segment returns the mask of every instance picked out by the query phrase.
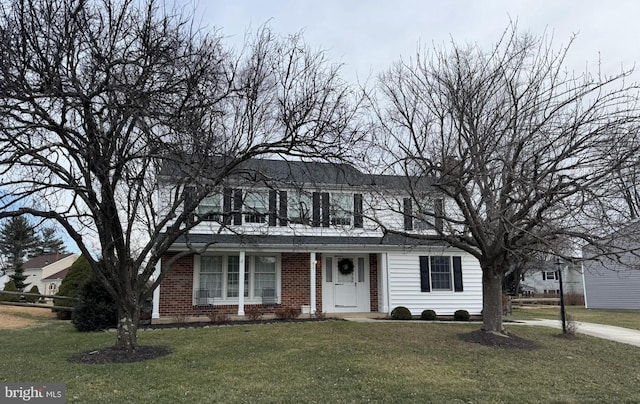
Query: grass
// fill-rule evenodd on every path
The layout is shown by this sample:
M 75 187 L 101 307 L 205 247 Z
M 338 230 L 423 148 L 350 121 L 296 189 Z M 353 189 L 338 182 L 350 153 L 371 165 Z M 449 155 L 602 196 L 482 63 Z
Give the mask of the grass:
M 581 306 L 566 306 L 566 312 L 570 314 L 575 321 L 587 322 L 611 325 L 640 330 L 640 312 L 631 310 L 606 310 L 586 309 Z M 529 306 L 523 307 L 513 306 L 513 314 L 507 319 L 533 319 L 537 318 L 548 319 L 560 319 L 560 306 Z
M 458 340 L 456 334 L 478 329 L 474 324 L 378 323 L 357 323 L 338 321 L 221 327 L 202 329 L 139 331 L 140 344 L 168 346 L 173 351 L 169 356 L 133 364 L 83 365 L 66 362 L 71 354 L 112 345 L 115 337 L 112 332 L 94 333 L 77 333 L 69 323 L 51 321 L 45 326 L 22 330 L 0 330 L 0 380 L 4 382 L 66 382 L 68 403 L 207 403 L 211 402 L 292 403 L 323 402 L 520 403 L 558 402 L 563 403 L 640 402 L 640 371 L 637 366 L 640 359 L 640 348 L 583 336 L 575 340 L 557 338 L 558 331 L 541 327 L 511 326 L 516 335 L 538 341 L 544 348 L 537 351 L 518 351 L 490 348 Z

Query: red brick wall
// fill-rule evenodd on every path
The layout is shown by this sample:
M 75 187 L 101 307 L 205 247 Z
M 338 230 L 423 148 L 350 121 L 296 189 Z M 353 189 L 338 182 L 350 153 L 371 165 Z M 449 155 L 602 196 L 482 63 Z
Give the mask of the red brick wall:
M 370 312 L 378 312 L 378 271 L 377 254 L 369 254 L 369 258 L 370 284 Z
M 184 316 L 208 315 L 212 309 L 205 307 L 196 307 L 192 305 L 194 259 L 192 255 L 181 258 L 173 264 L 166 274 L 160 288 L 160 296 L 159 313 L 161 318 L 167 318 Z M 281 306 L 286 307 L 297 307 L 310 304 L 310 288 L 309 253 L 281 253 Z M 378 311 L 378 283 L 377 254 L 370 254 L 370 299 L 371 311 Z M 322 259 L 321 254 L 316 254 L 316 311 L 322 311 Z M 215 312 L 236 315 L 238 310 L 237 305 L 229 305 L 221 306 L 215 305 Z M 245 312 L 250 309 L 253 305 L 245 305 Z M 166 255 L 163 259 L 163 264 L 171 257 Z M 277 307 L 273 308 L 265 312 L 273 312 Z
M 160 298 L 159 311 L 160 317 L 172 317 L 182 315 L 193 315 L 192 297 L 193 285 L 193 255 L 180 258 L 173 264 L 165 275 L 160 287 Z M 171 256 L 164 256 L 162 259 L 163 265 Z
M 281 304 L 285 307 L 297 307 L 310 304 L 310 253 L 282 253 L 281 258 L 282 266 L 281 283 Z

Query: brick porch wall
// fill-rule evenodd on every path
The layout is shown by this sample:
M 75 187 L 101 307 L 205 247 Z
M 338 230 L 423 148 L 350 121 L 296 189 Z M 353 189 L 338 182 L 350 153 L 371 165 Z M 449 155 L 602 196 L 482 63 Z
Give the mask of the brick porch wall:
M 173 264 L 166 274 L 160 286 L 160 293 L 159 312 L 161 318 L 165 317 L 186 316 L 193 315 L 192 297 L 193 285 L 193 256 L 189 255 L 181 258 Z M 170 259 L 171 256 L 163 256 L 162 260 L 163 264 Z
M 193 256 L 187 256 L 180 259 L 170 268 L 160 286 L 160 294 L 159 313 L 161 318 L 207 315 L 214 311 L 209 307 L 193 306 L 192 294 L 193 290 Z M 310 304 L 309 263 L 310 253 L 281 253 L 281 307 L 297 307 Z M 370 303 L 372 312 L 378 311 L 377 254 L 370 254 Z M 316 258 L 316 311 L 322 311 L 322 283 L 323 275 L 321 254 L 317 253 Z M 215 312 L 236 315 L 238 309 L 237 305 L 215 305 Z M 245 313 L 254 307 L 262 309 L 261 305 L 252 305 L 246 304 Z M 273 312 L 277 307 L 273 307 L 263 312 Z M 166 255 L 163 259 L 163 264 L 171 257 Z
M 370 312 L 378 312 L 378 269 L 377 254 L 369 254 L 369 258 L 370 286 Z

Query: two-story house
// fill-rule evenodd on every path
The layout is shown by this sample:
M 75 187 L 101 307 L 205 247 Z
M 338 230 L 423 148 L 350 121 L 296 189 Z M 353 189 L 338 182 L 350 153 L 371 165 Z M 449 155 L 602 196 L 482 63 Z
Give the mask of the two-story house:
M 177 260 L 154 293 L 153 318 L 194 317 L 206 308 L 242 317 L 249 307 L 300 307 L 303 313 L 390 313 L 396 306 L 407 306 L 415 316 L 427 309 L 435 310 L 438 315 L 452 315 L 457 309 L 465 309 L 473 315 L 480 314 L 482 307 L 482 276 L 478 261 L 468 253 L 443 243 L 391 234 L 383 229 L 395 229 L 417 234 L 432 231 L 443 223 L 420 216 L 402 185 L 407 181 L 399 176 L 365 174 L 350 166 L 315 162 L 268 160 L 251 160 L 242 165 L 226 178 L 224 183 L 203 200 L 194 214 L 201 222 L 174 244 L 168 254 L 195 248 L 200 251 Z M 425 186 L 425 194 L 434 209 L 447 209 L 447 204 Z M 173 173 L 162 172 L 165 182 L 160 194 L 170 203 L 170 191 Z

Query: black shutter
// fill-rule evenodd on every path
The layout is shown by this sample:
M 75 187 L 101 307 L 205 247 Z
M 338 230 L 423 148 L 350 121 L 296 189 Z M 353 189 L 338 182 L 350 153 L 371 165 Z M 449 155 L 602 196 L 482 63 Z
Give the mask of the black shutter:
M 183 208 L 188 214 L 187 220 L 187 224 L 193 224 L 195 221 L 195 210 L 192 206 L 195 194 L 195 187 L 191 186 L 186 186 L 184 190 L 184 204 Z
M 322 226 L 325 227 L 329 227 L 330 223 L 329 204 L 329 193 L 322 193 L 321 196 L 322 202 L 321 200 L 322 210 Z
M 282 226 L 286 226 L 288 217 L 287 206 L 288 202 L 287 197 L 287 191 L 280 191 L 279 194 L 279 225 Z
M 321 212 L 320 197 L 320 193 L 316 192 L 315 191 L 312 195 L 312 210 L 313 208 L 312 217 L 312 226 L 315 227 L 319 227 L 320 225 Z
M 462 272 L 461 257 L 459 256 L 452 257 L 453 261 L 453 265 L 454 287 L 454 292 L 463 292 L 463 283 Z
M 443 220 L 444 210 L 443 199 L 435 199 L 434 202 L 434 212 L 435 218 L 434 225 L 435 223 L 435 228 L 438 232 L 442 232 L 443 230 Z
M 363 226 L 363 203 L 362 194 L 354 194 L 354 227 L 357 228 L 362 228 Z
M 270 190 L 269 193 L 269 210 L 268 225 L 271 226 L 276 226 L 277 220 L 277 207 L 276 203 L 277 193 L 275 190 Z
M 546 280 L 546 272 L 544 271 L 542 271 L 542 279 L 543 281 Z
M 231 212 L 232 194 L 233 190 L 230 188 L 223 188 L 223 224 L 227 225 L 231 224 Z
M 234 210 L 233 219 L 233 225 L 242 225 L 242 189 L 234 189 L 233 194 L 234 192 L 233 199 L 233 212 Z
M 429 256 L 419 256 L 420 268 L 420 272 L 421 292 L 430 292 L 430 288 L 429 265 Z
M 407 230 L 413 230 L 413 223 L 412 206 L 412 202 L 410 198 L 404 198 L 403 201 L 404 229 Z

